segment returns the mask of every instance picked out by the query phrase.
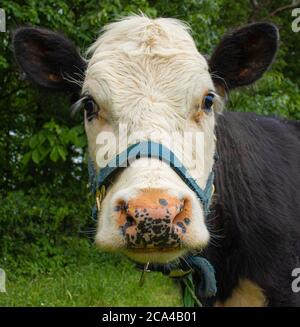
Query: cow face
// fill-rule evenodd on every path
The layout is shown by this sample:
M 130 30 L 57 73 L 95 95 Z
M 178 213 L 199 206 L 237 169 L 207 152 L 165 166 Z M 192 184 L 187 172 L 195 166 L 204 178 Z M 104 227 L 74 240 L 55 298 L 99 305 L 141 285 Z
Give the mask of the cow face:
M 87 64 L 77 53 L 71 42 L 60 35 L 44 29 L 24 28 L 17 30 L 14 39 L 15 54 L 20 65 L 31 79 L 41 86 L 51 89 L 80 92 L 84 109 L 85 125 L 89 147 L 89 154 L 94 163 L 97 173 L 111 159 L 136 141 L 149 140 L 161 143 L 171 149 L 180 159 L 203 189 L 213 166 L 216 143 L 214 131 L 216 113 L 220 109 L 225 93 L 233 88 L 251 83 L 260 77 L 272 61 L 277 47 L 277 29 L 272 25 L 264 23 L 252 24 L 226 35 L 215 50 L 209 62 L 198 52 L 186 26 L 177 20 L 169 19 L 152 19 L 134 16 L 107 26 L 104 32 L 88 51 L 90 59 Z M 195 195 L 178 175 L 165 163 L 153 158 L 138 159 L 114 176 L 98 213 L 98 226 L 96 241 L 102 248 L 122 251 L 135 260 L 142 262 L 166 262 L 174 259 L 192 249 L 201 249 L 209 243 L 209 233 L 202 205 Z M 84 79 L 78 82 L 79 72 L 85 72 Z

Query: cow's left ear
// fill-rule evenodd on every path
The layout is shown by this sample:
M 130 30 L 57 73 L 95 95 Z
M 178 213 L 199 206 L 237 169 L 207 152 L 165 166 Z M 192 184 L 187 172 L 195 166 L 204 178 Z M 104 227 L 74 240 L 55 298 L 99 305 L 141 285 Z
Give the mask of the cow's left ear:
M 72 42 L 61 34 L 52 31 L 47 29 L 31 27 L 22 27 L 15 31 L 13 39 L 13 44 L 15 56 L 17 61 L 29 79 L 39 86 L 50 90 L 65 91 L 76 93 L 80 92 L 80 86 L 73 81 L 82 78 L 86 65 L 85 61 L 80 55 L 75 46 Z
M 259 79 L 271 64 L 277 51 L 279 36 L 278 30 L 275 25 L 268 23 L 254 23 L 233 31 L 223 37 L 220 43 L 215 49 L 209 61 L 209 65 L 211 74 L 216 87 L 222 88 L 226 91 L 238 87 L 250 84 Z

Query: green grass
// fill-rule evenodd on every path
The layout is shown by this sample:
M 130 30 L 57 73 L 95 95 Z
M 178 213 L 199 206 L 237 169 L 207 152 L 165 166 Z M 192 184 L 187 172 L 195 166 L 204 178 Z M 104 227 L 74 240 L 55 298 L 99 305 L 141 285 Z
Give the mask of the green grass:
M 21 274 L 22 265 L 18 268 L 16 273 L 8 267 L 3 267 L 6 271 L 7 276 L 6 289 L 7 293 L 0 293 L 0 306 L 180 306 L 182 305 L 178 286 L 170 279 L 158 273 L 148 273 L 144 286 L 140 287 L 138 283 L 141 274 L 138 270 L 134 268 L 133 264 L 122 256 L 117 254 L 107 254 L 91 249 L 91 253 L 85 258 L 78 257 L 78 262 L 74 264 L 74 258 L 70 258 L 72 263 L 47 272 L 40 272 L 31 274 L 29 270 Z

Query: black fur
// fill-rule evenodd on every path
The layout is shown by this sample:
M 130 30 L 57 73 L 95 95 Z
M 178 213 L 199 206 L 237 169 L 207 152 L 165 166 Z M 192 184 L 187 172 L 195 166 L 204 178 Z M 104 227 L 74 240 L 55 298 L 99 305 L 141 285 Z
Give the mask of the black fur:
M 205 252 L 205 256 L 213 265 L 216 271 L 218 291 L 217 298 L 222 301 L 230 297 L 240 278 L 246 278 L 255 283 L 264 290 L 269 306 L 300 306 L 300 293 L 293 293 L 291 287 L 292 279 L 291 274 L 293 269 L 300 266 L 300 197 L 299 193 L 300 177 L 300 123 L 269 117 L 264 117 L 251 113 L 238 113 L 228 112 L 219 116 L 216 127 L 217 141 L 217 148 L 220 158 L 216 166 L 216 176 L 215 180 L 216 194 L 212 208 L 211 216 L 208 221 L 213 233 L 218 235 L 214 245 L 210 244 Z
M 69 81 L 68 79 L 82 80 L 86 66 L 85 62 L 76 49 L 73 43 L 61 34 L 43 28 L 23 27 L 15 31 L 13 39 L 13 44 L 15 56 L 17 61 L 29 79 L 44 88 L 60 91 L 68 91 L 72 93 L 78 93 L 81 89 L 80 85 Z
M 254 23 L 235 30 L 224 36 L 219 44 L 214 51 L 209 61 L 210 69 L 214 83 L 218 86 L 219 85 L 226 90 L 241 86 L 250 84 L 260 78 L 270 65 L 273 60 L 277 50 L 279 36 L 277 28 L 273 25 L 268 23 Z

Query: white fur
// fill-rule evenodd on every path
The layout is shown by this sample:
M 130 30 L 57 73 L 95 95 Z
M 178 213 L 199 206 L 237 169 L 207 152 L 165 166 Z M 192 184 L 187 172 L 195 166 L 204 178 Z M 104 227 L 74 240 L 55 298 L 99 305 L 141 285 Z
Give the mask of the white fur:
M 208 89 L 214 90 L 206 61 L 196 48 L 187 26 L 177 20 L 161 18 L 153 20 L 143 16 L 133 16 L 106 26 L 103 33 L 88 51 L 90 57 L 82 92 L 88 92 L 96 101 L 100 109 L 100 118 L 85 123 L 88 139 L 90 156 L 102 166 L 104 147 L 96 142 L 99 133 L 108 131 L 119 137 L 119 124 L 125 124 L 127 128 L 126 132 L 131 144 L 136 141 L 135 133 L 140 130 L 143 134 L 138 138 L 161 142 L 172 149 L 176 155 L 181 156 L 182 133 L 187 132 L 204 133 L 204 144 L 193 152 L 190 157 L 182 159 L 187 167 L 197 155 L 204 155 L 204 164 L 199 171 L 191 168 L 190 173 L 197 178 L 197 182 L 203 187 L 212 168 L 215 149 L 215 139 L 214 130 L 215 120 L 214 113 L 204 116 L 198 124 L 194 119 L 194 115 Z M 186 248 L 203 247 L 208 241 L 209 235 L 204 222 L 203 209 L 193 193 L 170 167 L 154 159 L 140 159 L 124 171 L 114 182 L 103 202 L 100 214 L 96 242 L 102 247 L 114 250 L 120 249 L 125 245 L 113 218 L 112 208 L 116 199 L 123 196 L 129 199 L 137 194 L 138 190 L 152 187 L 165 189 L 170 193 L 182 197 L 188 196 L 192 199 L 193 211 L 192 223 L 189 227 L 192 231 L 185 243 Z M 154 255 L 156 261 L 167 261 L 175 255 L 158 254 Z M 177 136 L 173 145 L 168 144 L 167 136 L 175 132 Z M 120 152 L 126 148 L 128 144 L 121 144 L 116 151 Z M 147 260 L 140 255 L 132 257 L 141 261 Z M 117 153 L 111 153 L 112 158 Z

